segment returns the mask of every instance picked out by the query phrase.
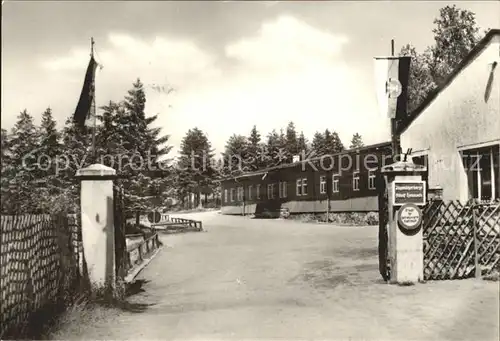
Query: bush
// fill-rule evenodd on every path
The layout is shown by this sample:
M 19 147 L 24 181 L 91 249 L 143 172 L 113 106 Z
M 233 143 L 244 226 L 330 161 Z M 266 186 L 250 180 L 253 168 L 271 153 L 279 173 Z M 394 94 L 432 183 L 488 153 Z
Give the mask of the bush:
M 377 212 L 370 212 L 366 214 L 365 219 L 365 223 L 368 225 L 378 225 L 379 221 L 379 216 Z
M 290 219 L 298 220 L 304 222 L 326 222 L 339 225 L 350 225 L 355 226 L 374 225 L 378 224 L 378 212 L 343 212 L 341 213 L 329 213 L 328 215 L 325 213 L 317 213 L 301 214 L 291 215 Z

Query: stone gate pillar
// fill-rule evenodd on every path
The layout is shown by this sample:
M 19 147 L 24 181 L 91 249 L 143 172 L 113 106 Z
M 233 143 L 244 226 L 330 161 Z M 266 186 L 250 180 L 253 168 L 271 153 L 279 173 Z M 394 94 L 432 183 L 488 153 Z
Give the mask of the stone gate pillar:
M 90 282 L 94 289 L 101 288 L 114 289 L 116 281 L 115 268 L 115 240 L 113 194 L 113 181 L 116 176 L 116 171 L 109 167 L 99 164 L 93 164 L 85 168 L 78 170 L 76 176 L 81 180 L 81 213 L 82 233 L 83 251 L 88 271 Z
M 382 167 L 381 171 L 385 178 L 388 195 L 388 206 L 389 218 L 387 230 L 389 237 L 388 247 L 391 270 L 390 283 L 414 283 L 423 280 L 423 245 L 422 222 L 422 210 L 418 207 L 426 204 L 426 183 L 422 179 L 422 174 L 426 171 L 426 167 L 415 164 L 411 162 L 400 161 L 393 164 Z

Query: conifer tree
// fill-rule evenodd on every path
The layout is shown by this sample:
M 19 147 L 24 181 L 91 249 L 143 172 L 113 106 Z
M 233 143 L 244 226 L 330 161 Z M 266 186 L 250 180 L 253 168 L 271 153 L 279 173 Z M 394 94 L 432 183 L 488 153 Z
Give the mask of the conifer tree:
M 301 159 L 304 157 L 302 156 L 308 155 L 310 151 L 309 148 L 308 142 L 302 131 L 301 132 L 297 141 L 298 151 Z
M 265 157 L 266 167 L 271 167 L 279 165 L 280 149 L 280 136 L 274 128 L 267 136 L 266 147 L 266 153 Z
M 249 152 L 250 143 L 248 141 L 245 136 L 241 135 L 233 134 L 226 143 L 225 148 L 223 155 L 224 164 L 224 168 L 223 172 L 225 176 L 234 176 L 239 175 L 242 173 L 250 171 L 253 162 L 252 157 Z
M 17 121 L 11 132 L 9 144 L 10 166 L 5 175 L 9 180 L 9 188 L 4 202 L 5 206 L 2 209 L 18 214 L 25 213 L 36 213 L 39 209 L 39 201 L 37 200 L 38 184 L 37 184 L 39 169 L 38 164 L 40 152 L 39 137 L 39 131 L 35 124 L 32 116 L 25 110 L 18 115 Z
M 204 132 L 196 127 L 187 132 L 181 143 L 180 154 L 177 167 L 178 167 L 177 174 L 178 183 L 183 187 L 181 193 L 190 195 L 194 193 L 196 197 L 196 205 L 201 204 L 201 192 L 203 188 L 212 185 L 213 180 L 216 176 L 217 172 L 214 168 L 214 151 L 208 138 Z
M 324 135 L 320 132 L 315 132 L 312 142 L 311 151 L 314 157 L 315 156 L 321 156 L 325 154 L 325 139 Z
M 57 131 L 56 122 L 53 117 L 51 108 L 47 108 L 42 115 L 42 118 L 40 130 L 40 152 L 44 156 L 40 158 L 39 171 L 40 183 L 43 183 L 46 188 L 48 196 L 59 194 L 59 191 L 63 186 L 56 174 L 56 162 L 62 151 L 62 146 L 60 140 L 62 135 Z
M 262 143 L 261 136 L 257 129 L 255 125 L 254 125 L 250 133 L 248 140 L 248 154 L 251 161 L 252 161 L 249 166 L 251 171 L 255 171 L 264 168 L 266 165 L 265 144 Z
M 344 146 L 340 139 L 338 135 L 335 131 L 331 132 L 327 129 L 326 130 L 324 136 L 325 142 L 324 140 L 325 146 L 325 152 L 328 154 L 333 154 L 344 151 Z
M 288 125 L 286 129 L 286 147 L 287 153 L 289 156 L 288 162 L 291 162 L 294 155 L 298 155 L 300 151 L 299 142 L 296 131 L 295 124 L 291 121 Z
M 352 138 L 351 141 L 349 148 L 350 149 L 363 147 L 364 146 L 361 135 L 360 135 L 357 133 L 355 133 Z

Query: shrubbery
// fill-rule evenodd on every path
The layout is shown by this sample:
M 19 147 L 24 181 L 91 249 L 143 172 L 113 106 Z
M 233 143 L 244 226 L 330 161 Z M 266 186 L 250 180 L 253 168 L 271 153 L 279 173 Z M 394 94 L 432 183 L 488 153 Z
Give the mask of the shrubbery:
M 291 219 L 296 220 L 304 222 L 326 222 L 341 225 L 363 226 L 368 225 L 378 225 L 378 212 L 348 212 L 346 213 L 329 213 L 328 218 L 326 213 L 318 213 L 304 214 L 292 215 L 288 218 Z

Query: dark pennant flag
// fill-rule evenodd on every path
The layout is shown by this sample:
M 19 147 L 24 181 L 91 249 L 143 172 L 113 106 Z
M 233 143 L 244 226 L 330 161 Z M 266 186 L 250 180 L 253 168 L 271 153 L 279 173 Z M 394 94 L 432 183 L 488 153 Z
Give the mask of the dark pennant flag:
M 92 56 L 88 65 L 81 94 L 74 115 L 74 123 L 78 126 L 82 128 L 85 126 L 85 121 L 90 117 L 91 113 L 91 109 L 95 93 L 94 94 L 95 89 L 94 85 L 96 69 L 98 65 L 95 60 Z

